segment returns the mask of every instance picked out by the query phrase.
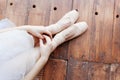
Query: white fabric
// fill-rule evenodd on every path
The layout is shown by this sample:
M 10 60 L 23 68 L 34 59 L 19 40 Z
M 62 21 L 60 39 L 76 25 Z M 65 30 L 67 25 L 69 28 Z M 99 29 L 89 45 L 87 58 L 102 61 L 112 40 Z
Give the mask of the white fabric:
M 6 18 L 4 20 L 3 18 L 0 22 L 0 29 L 6 28 L 15 27 L 16 26 L 13 22 Z
M 32 53 L 32 55 L 28 53 L 22 53 L 28 50 L 31 50 L 34 46 L 34 42 L 33 37 L 29 35 L 26 31 L 17 30 L 13 30 L 11 31 L 0 33 L 0 80 L 21 80 L 30 69 L 31 69 L 35 62 L 35 57 Z
M 0 33 L 0 64 L 2 64 L 9 60 L 13 58 L 20 53 L 22 53 L 24 51 L 34 47 L 34 42 L 32 36 L 31 36 L 25 31 L 13 30 L 15 31 L 10 31 L 2 33 Z
M 19 55 L 14 58 L 15 59 L 10 60 L 0 67 L 0 80 L 22 80 L 25 76 L 32 68 L 35 63 L 36 59 L 34 58 L 36 58 L 35 54 L 31 53 L 23 53 Z

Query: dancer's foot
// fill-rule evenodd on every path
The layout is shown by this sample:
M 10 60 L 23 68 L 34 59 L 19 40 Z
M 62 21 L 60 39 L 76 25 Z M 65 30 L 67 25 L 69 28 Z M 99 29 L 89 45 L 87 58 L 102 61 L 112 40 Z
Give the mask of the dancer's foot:
M 46 27 L 48 31 L 49 30 L 52 34 L 55 34 L 65 29 L 75 23 L 76 19 L 77 20 L 79 16 L 79 14 L 77 10 L 73 10 L 67 13 L 56 23 Z
M 68 28 L 62 31 L 56 35 L 53 39 L 53 45 L 56 49 L 56 47 L 64 42 L 65 42 L 76 37 L 80 35 L 84 32 L 86 31 L 88 26 L 86 22 L 80 22 L 72 25 Z

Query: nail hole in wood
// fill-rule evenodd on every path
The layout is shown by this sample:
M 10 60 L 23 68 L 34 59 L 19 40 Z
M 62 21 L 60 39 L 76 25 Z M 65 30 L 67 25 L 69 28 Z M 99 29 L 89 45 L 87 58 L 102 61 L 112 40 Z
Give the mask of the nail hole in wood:
M 116 18 L 119 18 L 119 15 L 117 13 Z
M 12 4 L 14 3 L 10 3 L 10 6 L 14 5 Z
M 33 8 L 36 8 L 36 5 L 34 3 Z
M 95 12 L 95 15 L 98 15 L 98 12 Z
M 57 10 L 57 7 L 54 7 L 54 10 Z

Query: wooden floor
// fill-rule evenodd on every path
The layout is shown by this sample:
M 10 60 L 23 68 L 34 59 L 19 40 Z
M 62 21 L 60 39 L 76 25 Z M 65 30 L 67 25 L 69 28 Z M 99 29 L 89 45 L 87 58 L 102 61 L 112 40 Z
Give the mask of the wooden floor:
M 45 67 L 36 78 L 35 80 L 120 80 L 120 28 L 120 16 L 119 18 L 120 12 L 120 0 L 0 0 L 0 19 L 7 17 L 18 25 L 30 24 L 31 25 L 48 25 L 54 23 L 58 20 L 67 12 L 74 9 L 78 9 L 80 14 L 80 17 L 78 21 L 85 21 L 89 24 L 89 28 L 85 34 L 81 35 L 81 36 L 66 43 L 65 43 L 57 48 L 53 53 L 46 66 Z

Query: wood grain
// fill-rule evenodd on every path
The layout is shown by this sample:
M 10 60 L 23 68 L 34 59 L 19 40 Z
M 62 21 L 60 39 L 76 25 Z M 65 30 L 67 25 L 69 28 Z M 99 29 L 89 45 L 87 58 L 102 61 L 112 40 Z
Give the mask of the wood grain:
M 76 60 L 71 57 L 68 62 L 68 67 L 67 76 L 67 80 L 109 80 L 110 76 L 109 77 L 110 73 L 110 65 L 108 64 L 99 63 L 89 62 L 84 62 Z
M 91 63 L 93 62 L 89 63 L 89 67 L 88 76 L 89 80 L 111 80 L 109 79 L 110 71 L 110 65 L 109 64 L 97 63 Z
M 120 80 L 120 64 L 112 64 L 110 70 L 110 80 Z
M 70 42 L 69 49 L 68 54 L 69 52 L 69 56 L 73 56 L 75 59 L 84 60 L 100 62 L 104 62 L 111 63 L 113 61 L 112 56 L 112 37 L 113 31 L 112 33 L 113 27 L 113 22 L 114 0 L 104 0 L 106 1 L 100 0 L 74 0 L 73 8 L 75 8 L 79 10 L 80 16 L 79 21 L 86 21 L 88 23 L 89 27 L 86 33 L 82 35 L 76 39 L 75 39 Z M 88 3 L 87 4 L 87 5 L 84 4 Z
M 95 61 L 101 62 L 105 62 L 110 63 L 113 61 L 112 57 L 111 53 L 112 55 L 112 43 L 111 45 L 112 41 L 112 37 L 113 31 L 112 33 L 113 25 L 113 20 L 114 4 L 114 0 L 104 0 L 106 1 L 100 0 L 95 0 L 94 5 L 94 12 L 98 12 L 98 16 L 97 14 L 93 19 L 94 19 L 94 23 L 96 23 L 92 26 L 95 26 L 95 37 L 94 35 L 95 39 L 93 40 L 91 40 L 95 42 L 94 44 L 96 45 L 95 50 L 95 57 L 96 57 Z M 94 58 L 90 56 L 90 59 Z M 91 52 L 90 54 L 92 54 Z
M 8 0 L 7 3 L 6 17 L 8 18 L 16 24 L 17 26 L 27 24 L 27 17 L 28 13 L 27 15 L 28 9 L 28 0 Z
M 0 19 L 1 19 L 5 18 L 6 10 L 6 8 L 7 0 L 0 0 Z
M 88 80 L 88 62 L 84 62 L 78 61 L 74 59 L 71 57 L 68 62 L 68 66 L 67 75 L 67 80 Z
M 112 54 L 113 58 L 115 61 L 116 62 L 120 62 L 120 17 L 119 19 L 120 11 L 120 1 L 119 0 L 115 0 L 115 10 L 114 14 L 115 12 L 114 19 L 114 25 L 113 34 L 113 38 L 112 49 L 113 47 Z M 117 18 L 117 16 L 118 16 L 118 17 Z
M 63 60 L 53 59 L 51 59 L 51 61 L 50 59 L 45 67 L 44 77 L 43 80 L 65 80 L 66 78 L 66 72 L 67 62 Z
M 43 25 L 48 25 L 49 23 L 49 19 L 50 11 L 51 1 L 49 0 L 30 0 L 29 3 L 29 7 L 28 20 L 28 24 L 31 25 L 40 25 L 38 26 Z

